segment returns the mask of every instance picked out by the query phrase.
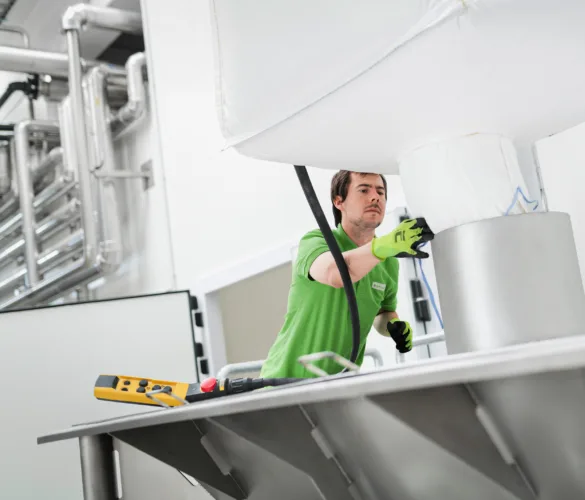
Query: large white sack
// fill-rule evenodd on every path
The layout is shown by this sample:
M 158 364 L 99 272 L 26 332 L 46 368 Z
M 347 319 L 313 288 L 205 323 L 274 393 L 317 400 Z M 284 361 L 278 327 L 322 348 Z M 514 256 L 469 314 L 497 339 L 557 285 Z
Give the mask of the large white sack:
M 216 55 L 218 112 L 227 144 L 246 156 L 279 162 L 325 168 L 398 173 L 398 156 L 421 145 L 477 132 L 501 134 L 524 148 L 531 142 L 585 120 L 585 28 L 585 0 L 302 0 L 211 0 Z
M 400 168 L 402 184 L 412 217 L 424 216 L 431 229 L 436 233 L 452 227 L 489 218 L 530 212 L 538 208 L 538 200 L 531 199 L 520 168 L 514 146 L 509 139 L 497 135 L 473 134 L 426 145 L 408 153 L 400 159 Z

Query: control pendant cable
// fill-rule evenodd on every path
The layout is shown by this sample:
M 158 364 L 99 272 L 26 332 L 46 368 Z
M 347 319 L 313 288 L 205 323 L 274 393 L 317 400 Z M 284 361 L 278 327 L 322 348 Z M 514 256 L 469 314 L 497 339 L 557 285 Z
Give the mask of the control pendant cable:
M 355 292 L 347 266 L 340 249 L 320 205 L 305 166 L 301 166 L 295 165 L 294 167 L 303 190 L 310 207 L 335 261 L 341 276 L 349 307 L 352 329 L 353 345 L 350 360 L 353 364 L 356 361 L 360 343 L 360 329 L 359 316 Z

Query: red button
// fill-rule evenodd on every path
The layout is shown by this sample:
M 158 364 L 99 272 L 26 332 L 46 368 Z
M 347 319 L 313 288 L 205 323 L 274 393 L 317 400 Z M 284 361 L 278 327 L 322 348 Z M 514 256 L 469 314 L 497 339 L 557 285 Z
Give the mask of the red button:
M 213 378 L 207 378 L 200 384 L 200 388 L 201 392 L 205 393 L 212 392 L 215 388 L 217 385 L 217 379 Z

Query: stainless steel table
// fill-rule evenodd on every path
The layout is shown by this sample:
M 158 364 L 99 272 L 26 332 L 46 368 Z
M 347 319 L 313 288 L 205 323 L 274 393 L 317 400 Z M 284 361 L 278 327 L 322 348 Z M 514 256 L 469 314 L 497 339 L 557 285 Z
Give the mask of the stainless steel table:
M 197 479 L 215 499 L 311 499 L 345 500 L 356 499 L 509 500 L 515 499 L 570 500 L 585 497 L 585 335 L 551 341 L 542 341 L 490 351 L 449 356 L 365 374 L 346 374 L 189 405 L 80 425 L 37 438 L 40 444 L 79 438 L 86 500 L 114 499 L 110 456 L 112 438 L 122 441 Z

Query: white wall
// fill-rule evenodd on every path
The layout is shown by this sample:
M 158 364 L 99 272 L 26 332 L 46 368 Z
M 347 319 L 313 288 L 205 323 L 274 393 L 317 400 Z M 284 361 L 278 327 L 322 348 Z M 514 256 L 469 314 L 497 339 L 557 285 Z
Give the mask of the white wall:
M 583 186 L 585 186 L 585 122 L 567 130 L 541 140 L 536 143 L 536 149 L 542 174 L 542 178 L 549 210 L 565 212 L 570 214 L 582 278 L 585 283 L 585 210 L 583 206 Z

